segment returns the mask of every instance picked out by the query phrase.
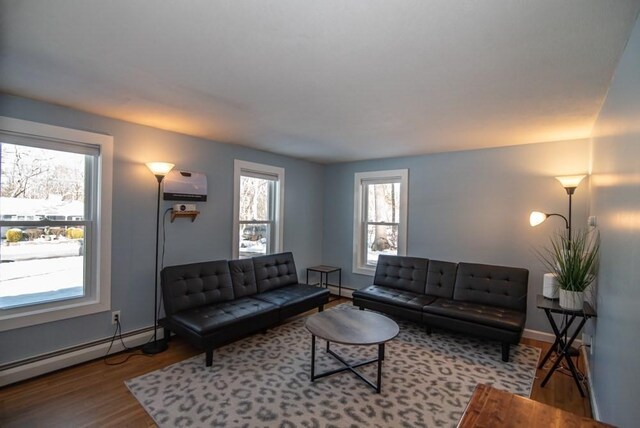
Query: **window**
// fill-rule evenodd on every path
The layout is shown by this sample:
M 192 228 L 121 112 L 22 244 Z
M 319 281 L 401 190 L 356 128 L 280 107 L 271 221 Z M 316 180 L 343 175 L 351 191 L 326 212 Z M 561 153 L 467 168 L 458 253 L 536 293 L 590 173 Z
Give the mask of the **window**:
M 359 173 L 355 173 L 354 200 L 354 233 L 353 272 L 363 274 L 374 275 L 379 254 L 400 255 L 406 255 L 406 246 L 408 170 L 397 170 Z
M 245 161 L 235 160 L 234 167 L 234 217 L 233 240 L 233 258 L 245 258 L 274 253 L 282 251 L 283 231 L 284 186 L 284 169 Z
M 1 231 L 0 260 L 0 331 L 109 310 L 110 304 L 110 269 L 112 137 L 103 135 L 4 117 L 0 117 L 0 227 Z

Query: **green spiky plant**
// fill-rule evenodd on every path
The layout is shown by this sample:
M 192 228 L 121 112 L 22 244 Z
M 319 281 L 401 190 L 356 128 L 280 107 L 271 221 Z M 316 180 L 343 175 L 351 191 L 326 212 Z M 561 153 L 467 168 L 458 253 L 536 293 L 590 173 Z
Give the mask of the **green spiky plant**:
M 567 291 L 584 292 L 596 278 L 600 243 L 599 233 L 595 230 L 591 231 L 580 229 L 574 235 L 570 241 L 566 231 L 555 235 L 550 238 L 550 246 L 537 252 L 543 264 L 555 274 L 560 288 Z

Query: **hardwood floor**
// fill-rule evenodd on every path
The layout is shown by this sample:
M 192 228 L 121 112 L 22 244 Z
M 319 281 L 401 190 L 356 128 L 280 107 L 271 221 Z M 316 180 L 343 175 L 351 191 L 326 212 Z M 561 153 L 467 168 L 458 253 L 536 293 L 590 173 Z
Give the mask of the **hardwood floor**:
M 185 359 L 201 353 L 178 338 L 171 340 L 169 350 L 154 356 L 134 356 L 124 364 L 115 366 L 106 365 L 102 359 L 93 361 L 9 386 L 0 389 L 0 426 L 5 428 L 12 427 L 83 427 L 89 426 L 110 427 L 137 427 L 154 426 L 153 421 L 129 392 L 123 381 Z M 581 398 L 571 377 L 556 372 L 544 389 L 539 387 L 546 370 L 538 370 L 531 397 L 535 400 L 584 416 L 591 416 L 588 398 Z M 523 343 L 543 348 L 543 354 L 550 344 L 531 339 L 523 339 Z M 116 362 L 125 358 L 127 353 L 109 357 L 109 362 Z M 329 307 L 340 303 L 351 302 L 347 298 L 330 302 Z

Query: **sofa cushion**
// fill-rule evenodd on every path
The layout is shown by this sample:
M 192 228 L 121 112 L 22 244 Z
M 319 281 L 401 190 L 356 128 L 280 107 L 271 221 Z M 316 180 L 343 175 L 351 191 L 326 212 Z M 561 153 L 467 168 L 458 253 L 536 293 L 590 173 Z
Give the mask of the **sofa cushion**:
M 484 325 L 514 331 L 521 331 L 524 327 L 526 318 L 526 314 L 520 311 L 481 304 L 439 298 L 432 303 L 423 308 L 423 312 Z
M 198 307 L 182 311 L 173 315 L 171 320 L 175 323 L 178 323 L 200 335 L 206 335 L 231 325 L 245 321 L 250 322 L 253 317 L 256 317 L 278 309 L 275 305 L 261 300 L 245 297 L 237 300 Z
M 254 295 L 257 293 L 257 287 L 255 277 L 253 262 L 249 259 L 243 259 L 241 260 L 233 260 L 229 261 L 229 266 L 233 289 L 234 297 L 237 298 Z
M 298 279 L 292 252 L 283 253 L 263 256 L 253 258 L 254 270 L 258 292 L 261 293 L 289 285 L 298 284 Z
M 404 307 L 415 310 L 421 310 L 425 306 L 436 300 L 436 297 L 393 288 L 376 285 L 372 285 L 363 289 L 354 291 L 353 296 L 354 299 L 365 299 Z
M 229 267 L 226 260 L 198 263 L 166 267 L 161 271 L 161 285 L 164 301 L 165 311 L 168 316 L 184 310 L 214 303 L 229 301 L 234 298 Z
M 283 287 L 255 295 L 253 298 L 274 304 L 275 305 L 281 307 L 291 305 L 307 299 L 319 298 L 325 296 L 328 300 L 329 291 L 326 289 L 304 284 L 297 284 Z
M 505 308 L 526 312 L 527 304 L 528 270 L 519 268 L 468 263 L 459 263 L 454 290 L 454 300 L 469 302 Z
M 457 267 L 457 263 L 434 260 L 429 260 L 426 282 L 426 294 L 432 295 L 449 299 L 453 298 Z
M 377 285 L 417 293 L 424 293 L 427 273 L 428 259 L 413 257 L 400 256 L 380 255 L 378 260 L 374 278 L 374 285 Z

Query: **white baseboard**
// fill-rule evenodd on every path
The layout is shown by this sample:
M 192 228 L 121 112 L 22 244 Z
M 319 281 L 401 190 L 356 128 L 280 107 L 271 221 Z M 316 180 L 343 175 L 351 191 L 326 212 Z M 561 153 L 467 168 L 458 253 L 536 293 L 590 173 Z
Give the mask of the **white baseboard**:
M 0 369 L 0 387 L 64 368 L 99 358 L 104 357 L 109 347 L 111 337 L 66 349 L 59 350 L 20 362 L 15 362 L 4 365 L 6 369 Z M 123 340 L 128 348 L 142 345 L 148 342 L 153 335 L 153 329 L 143 329 L 123 335 Z M 125 349 L 117 338 L 108 354 L 120 352 Z M 157 337 L 162 338 L 165 330 L 159 328 Z
M 527 338 L 541 341 L 549 343 L 554 343 L 555 339 L 555 335 L 550 333 L 529 329 L 525 329 L 523 333 L 523 337 Z M 573 347 L 579 347 L 583 344 L 581 340 L 576 339 L 573 343 Z
M 342 285 L 341 290 L 341 294 L 340 292 L 341 297 L 350 298 L 352 298 L 353 291 L 355 291 L 354 289 L 348 288 Z M 329 285 L 328 288 L 332 296 L 334 296 L 332 295 L 338 296 L 339 286 Z
M 529 329 L 525 329 L 523 333 L 523 337 L 527 338 L 541 341 L 549 343 L 553 343 L 555 340 L 555 335 L 550 333 Z
M 590 367 L 589 359 L 587 353 L 586 348 L 582 347 L 581 350 L 581 356 L 583 359 L 585 366 L 589 392 L 589 396 L 592 414 L 593 419 L 601 422 L 598 406 L 596 400 L 596 395 L 594 389 L 594 385 L 592 381 L 592 373 Z

